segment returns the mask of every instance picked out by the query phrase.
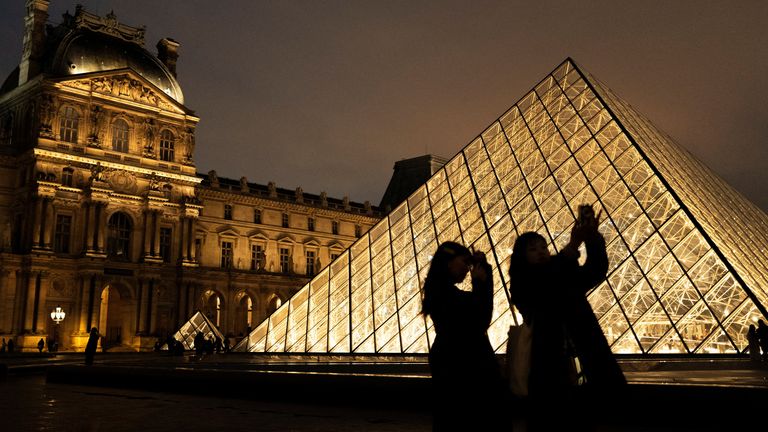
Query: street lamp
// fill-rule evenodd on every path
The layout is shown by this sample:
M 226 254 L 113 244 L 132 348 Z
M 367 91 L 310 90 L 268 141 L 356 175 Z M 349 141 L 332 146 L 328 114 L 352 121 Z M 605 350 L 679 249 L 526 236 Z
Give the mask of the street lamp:
M 66 314 L 58 304 L 55 309 L 50 313 L 51 318 L 56 324 L 54 330 L 53 345 L 54 349 L 53 350 L 54 352 L 58 350 L 58 345 L 57 338 L 59 325 L 65 318 Z M 50 346 L 48 351 L 51 351 Z

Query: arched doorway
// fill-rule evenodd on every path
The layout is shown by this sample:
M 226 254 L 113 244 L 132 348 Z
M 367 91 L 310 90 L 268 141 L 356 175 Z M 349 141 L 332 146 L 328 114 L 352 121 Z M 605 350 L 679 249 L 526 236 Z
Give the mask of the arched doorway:
M 245 335 L 249 333 L 253 326 L 254 308 L 253 298 L 245 292 L 241 292 L 236 297 L 236 304 L 234 328 L 234 333 L 238 335 Z
M 202 301 L 202 311 L 217 327 L 221 327 L 221 323 L 223 322 L 223 309 L 224 305 L 223 298 L 219 293 L 213 290 L 208 290 L 203 294 Z
M 132 319 L 133 303 L 128 289 L 118 284 L 110 284 L 105 287 L 101 294 L 99 321 L 99 332 L 102 336 L 101 344 L 104 349 L 114 348 L 120 346 L 130 346 L 132 342 L 132 336 L 135 332 L 133 326 L 136 319 Z
M 282 299 L 278 296 L 273 294 L 270 298 L 267 303 L 266 315 L 269 316 L 277 310 L 282 304 Z
M 109 257 L 115 260 L 130 261 L 130 243 L 133 225 L 129 216 L 121 212 L 116 212 L 110 218 L 107 225 L 107 252 Z

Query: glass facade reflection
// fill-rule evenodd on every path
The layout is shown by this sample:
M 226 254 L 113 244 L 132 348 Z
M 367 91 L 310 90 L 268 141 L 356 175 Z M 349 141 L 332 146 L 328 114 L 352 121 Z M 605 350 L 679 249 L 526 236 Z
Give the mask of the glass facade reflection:
M 431 320 L 420 315 L 420 291 L 434 250 L 441 241 L 457 241 L 486 253 L 494 268 L 495 306 L 489 337 L 497 352 L 504 352 L 507 328 L 520 317 L 507 306 L 507 273 L 513 242 L 520 233 L 534 230 L 548 239 L 554 252 L 567 243 L 578 205 L 588 202 L 604 213 L 600 229 L 606 239 L 610 263 L 608 279 L 589 293 L 589 300 L 615 353 L 736 353 L 746 349 L 746 328 L 757 319 L 766 316 L 768 276 L 768 217 L 591 75 L 582 72 L 569 58 L 454 157 L 425 184 L 322 271 L 239 344 L 235 350 L 263 352 L 427 353 L 434 336 Z

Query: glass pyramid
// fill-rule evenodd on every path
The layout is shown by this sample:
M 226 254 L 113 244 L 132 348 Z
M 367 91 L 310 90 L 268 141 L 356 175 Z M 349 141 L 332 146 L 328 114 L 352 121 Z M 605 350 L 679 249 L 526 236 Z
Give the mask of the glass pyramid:
M 494 315 L 488 334 L 497 352 L 504 352 L 508 326 L 520 316 L 509 308 L 506 292 L 509 257 L 517 234 L 535 230 L 548 239 L 554 252 L 567 242 L 578 204 L 590 203 L 604 213 L 600 229 L 606 239 L 610 263 L 608 279 L 589 293 L 589 300 L 614 353 L 732 353 L 745 351 L 748 325 L 767 316 L 768 294 L 768 217 L 595 78 L 567 59 L 453 158 L 443 168 L 241 341 L 234 350 L 260 352 L 427 353 L 435 335 L 431 321 L 420 314 L 420 290 L 437 244 L 451 239 L 485 252 L 494 270 Z
M 194 339 L 197 332 L 202 332 L 206 338 L 214 340 L 218 336 L 223 342 L 224 336 L 209 318 L 198 310 L 173 336 L 177 341 L 181 342 L 185 350 L 195 350 Z M 168 344 L 163 344 L 160 350 L 168 350 Z

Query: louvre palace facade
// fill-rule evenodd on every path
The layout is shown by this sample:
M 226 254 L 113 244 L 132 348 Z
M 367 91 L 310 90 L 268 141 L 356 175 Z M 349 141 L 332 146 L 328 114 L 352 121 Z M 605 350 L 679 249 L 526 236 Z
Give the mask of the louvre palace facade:
M 199 309 L 227 335 L 246 335 L 383 216 L 376 206 L 301 191 L 218 176 L 215 171 L 199 174 L 194 161 L 195 129 L 199 119 L 185 104 L 176 74 L 179 43 L 167 38 L 158 42 L 156 55 L 144 49 L 144 29 L 123 25 L 113 13 L 101 18 L 77 6 L 74 14 L 64 14 L 61 24 L 46 26 L 49 0 L 27 0 L 22 59 L 0 90 L 0 337 L 14 340 L 17 348 L 33 350 L 40 338 L 55 339 L 61 350 L 83 350 L 90 327 L 98 327 L 105 349 L 144 350 L 174 331 Z M 49 315 L 59 305 L 67 316 L 57 325 Z

